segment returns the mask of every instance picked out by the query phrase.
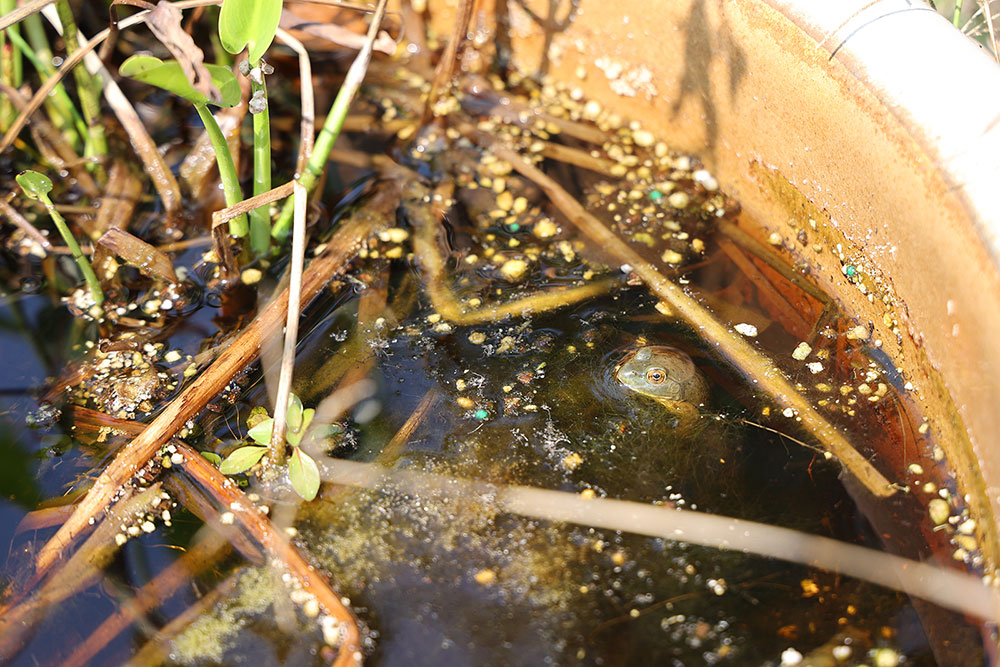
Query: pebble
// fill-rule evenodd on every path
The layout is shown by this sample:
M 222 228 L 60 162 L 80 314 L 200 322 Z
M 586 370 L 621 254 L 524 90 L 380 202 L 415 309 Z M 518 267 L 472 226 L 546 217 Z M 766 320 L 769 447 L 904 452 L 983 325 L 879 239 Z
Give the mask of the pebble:
M 811 346 L 805 342 L 800 342 L 792 352 L 792 356 L 794 360 L 802 361 L 806 359 L 812 350 Z
M 734 326 L 734 328 L 737 332 L 745 336 L 752 337 L 758 336 L 758 331 L 757 327 L 751 324 L 747 323 L 739 323 Z
M 928 502 L 928 511 L 931 521 L 936 525 L 941 525 L 948 521 L 950 513 L 950 506 L 948 502 L 941 498 L 934 498 Z
M 509 259 L 500 268 L 501 275 L 508 281 L 518 281 L 524 276 L 528 269 L 528 263 L 522 259 Z
M 633 142 L 638 146 L 643 147 L 652 147 L 656 142 L 655 138 L 651 132 L 644 130 L 638 130 L 632 133 Z

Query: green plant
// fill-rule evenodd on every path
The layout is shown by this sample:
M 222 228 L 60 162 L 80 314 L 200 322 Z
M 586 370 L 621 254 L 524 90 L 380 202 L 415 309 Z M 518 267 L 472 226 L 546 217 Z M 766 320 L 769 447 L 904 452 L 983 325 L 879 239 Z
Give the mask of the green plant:
M 47 176 L 32 170 L 28 170 L 19 174 L 16 178 L 18 184 L 29 198 L 41 201 L 51 217 L 64 241 L 69 248 L 81 271 L 88 285 L 95 303 L 99 306 L 103 303 L 104 297 L 100 284 L 89 262 L 82 252 L 64 219 L 54 206 L 48 194 L 53 188 L 52 182 Z
M 247 49 L 246 66 L 240 70 L 250 78 L 252 95 L 249 105 L 253 120 L 254 196 L 271 190 L 270 127 L 265 76 L 270 68 L 262 60 L 262 56 L 272 42 L 279 22 L 283 0 L 224 0 L 219 15 L 219 39 L 224 49 L 234 55 Z M 250 243 L 254 253 L 263 254 L 269 249 L 271 234 L 270 215 L 268 207 L 260 207 L 250 212 Z
M 243 200 L 234 162 L 225 138 L 213 115 L 208 109 L 208 104 L 224 107 L 234 107 L 240 100 L 239 84 L 231 70 L 222 66 L 205 64 L 213 84 L 219 92 L 219 100 L 214 100 L 195 88 L 185 75 L 179 63 L 175 61 L 164 61 L 150 55 L 134 55 L 123 62 L 119 69 L 120 74 L 161 88 L 179 96 L 193 104 L 206 129 L 214 150 L 227 206 L 234 206 Z M 247 235 L 248 227 L 246 216 L 242 215 L 230 221 L 230 233 L 237 238 Z
M 320 482 L 318 466 L 314 460 L 300 448 L 301 442 L 315 415 L 315 409 L 304 409 L 301 400 L 294 394 L 290 394 L 286 418 L 287 423 L 285 435 L 285 441 L 292 450 L 288 458 L 288 471 L 289 479 L 295 491 L 305 500 L 312 500 L 317 494 Z M 271 439 L 274 422 L 265 409 L 258 407 L 253 410 L 247 420 L 249 437 L 258 444 L 245 445 L 231 452 L 221 463 L 220 470 L 223 474 L 230 475 L 246 471 L 258 463 L 271 447 Z

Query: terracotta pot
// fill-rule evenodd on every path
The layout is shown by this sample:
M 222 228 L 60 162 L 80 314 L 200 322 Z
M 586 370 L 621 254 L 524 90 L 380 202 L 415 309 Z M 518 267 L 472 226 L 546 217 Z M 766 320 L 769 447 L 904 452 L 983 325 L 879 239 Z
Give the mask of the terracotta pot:
M 576 87 L 623 117 L 636 119 L 677 149 L 697 155 L 717 176 L 724 189 L 739 200 L 761 239 L 776 231 L 827 292 L 839 299 L 847 314 L 870 331 L 913 389 L 906 392 L 929 420 L 918 444 L 927 449 L 939 444 L 976 521 L 983 560 L 991 571 L 1000 561 L 995 517 L 1000 515 L 1000 347 L 992 339 L 1000 329 L 1000 128 L 1000 70 L 988 55 L 924 5 L 903 0 L 874 3 L 863 0 L 815 3 L 804 0 L 643 0 L 501 3 L 483 0 L 476 12 L 474 29 L 487 31 L 500 22 L 499 37 L 485 38 L 510 49 L 515 65 L 525 73 L 549 74 Z M 450 3 L 443 2 L 432 23 L 443 37 L 450 30 Z M 856 282 L 844 277 L 848 264 L 858 269 Z

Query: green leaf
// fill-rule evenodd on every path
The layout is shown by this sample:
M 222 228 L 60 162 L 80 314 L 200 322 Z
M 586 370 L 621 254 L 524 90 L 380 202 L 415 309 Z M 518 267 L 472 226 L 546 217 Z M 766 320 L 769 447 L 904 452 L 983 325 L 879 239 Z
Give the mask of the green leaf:
M 311 422 L 315 415 L 316 410 L 312 408 L 304 410 L 302 417 L 302 422 L 301 431 L 305 431 L 309 426 Z
M 206 459 L 214 465 L 218 467 L 222 462 L 222 457 L 214 452 L 203 451 L 199 453 Z
M 270 444 L 274 419 L 269 417 L 260 422 L 248 431 L 248 436 L 259 444 L 266 446 Z
M 266 408 L 259 406 L 255 406 L 251 411 L 246 421 L 248 428 L 253 428 L 262 421 L 271 418 Z
M 221 463 L 219 468 L 222 473 L 228 475 L 236 474 L 247 470 L 257 463 L 267 451 L 267 447 L 260 446 L 249 445 L 237 449 L 230 453 Z
M 248 58 L 251 64 L 256 66 L 272 41 L 279 23 L 283 0 L 224 0 L 219 16 L 219 35 L 222 46 L 230 53 L 237 54 L 248 48 Z
M 303 404 L 297 395 L 290 393 L 289 395 L 286 416 L 286 424 L 289 431 L 298 432 L 302 426 L 303 410 Z
M 306 501 L 314 499 L 319 489 L 320 481 L 319 471 L 316 463 L 311 457 L 300 449 L 295 448 L 289 460 L 289 479 L 295 491 Z
M 47 195 L 53 188 L 52 181 L 45 175 L 33 170 L 26 170 L 16 176 L 16 180 L 18 184 L 29 198 L 34 199 L 38 199 L 40 195 Z
M 202 93 L 195 89 L 185 75 L 179 63 L 173 60 L 163 61 L 153 56 L 145 55 L 133 55 L 123 62 L 119 69 L 120 74 L 164 89 L 198 105 L 214 104 Z M 219 106 L 230 107 L 234 106 L 240 101 L 241 93 L 238 81 L 230 69 L 220 65 L 206 64 L 205 66 L 211 75 L 212 81 L 221 94 L 222 102 Z

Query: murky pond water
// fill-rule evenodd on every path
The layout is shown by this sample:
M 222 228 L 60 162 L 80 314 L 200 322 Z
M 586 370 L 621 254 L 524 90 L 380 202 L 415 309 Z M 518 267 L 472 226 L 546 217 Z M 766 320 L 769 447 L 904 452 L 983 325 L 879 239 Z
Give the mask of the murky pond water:
M 813 290 L 778 243 L 746 242 L 736 204 L 719 193 L 713 177 L 688 157 L 674 155 L 645 132 L 566 92 L 523 83 L 516 95 L 536 100 L 549 114 L 501 120 L 497 98 L 509 94 L 476 81 L 448 130 L 412 131 L 395 143 L 381 132 L 350 134 L 344 155 L 389 154 L 409 175 L 344 167 L 331 176 L 330 191 L 354 193 L 335 215 L 347 218 L 395 178 L 402 198 L 346 275 L 311 306 L 303 323 L 294 390 L 309 407 L 367 377 L 376 383 L 312 453 L 500 485 L 521 485 L 749 519 L 919 558 L 952 558 L 954 531 L 935 531 L 927 516 L 928 498 L 953 486 L 945 470 L 935 472 L 932 446 L 915 446 L 920 417 L 908 411 L 903 384 L 868 335 Z M 283 480 L 264 484 L 251 475 L 245 483 L 359 615 L 371 664 L 776 664 L 816 650 L 815 662 L 929 664 L 957 654 L 982 662 L 977 625 L 897 593 L 812 567 L 625 532 L 530 518 L 504 511 L 490 497 L 458 491 L 422 494 L 399 488 L 356 489 L 326 484 L 315 501 L 298 505 Z M 60 515 L 43 507 L 86 482 L 120 434 L 102 433 L 85 408 L 145 422 L 178 392 L 189 368 L 253 310 L 253 287 L 221 288 L 209 264 L 190 270 L 175 310 L 136 275 L 130 296 L 142 302 L 141 342 L 88 344 L 95 334 L 47 294 L 8 293 L 0 313 L 4 360 L 0 535 L 9 549 L 4 579 L 13 598 Z M 290 596 L 275 570 L 225 554 L 206 555 L 204 566 L 125 631 L 106 638 L 96 663 L 123 662 L 167 625 L 158 658 L 174 664 L 324 664 L 336 653 L 307 604 Z M 584 240 L 540 188 L 472 136 L 491 131 L 510 140 L 602 221 L 738 333 L 774 358 L 803 394 L 890 478 L 924 491 L 874 503 L 823 451 L 795 419 L 739 373 L 607 250 Z M 123 549 L 107 554 L 103 576 L 40 618 L 11 664 L 61 663 L 106 618 L 193 545 L 201 521 L 183 506 L 195 482 L 169 470 L 176 506 L 149 512 L 151 529 L 123 527 Z M 239 378 L 186 431 L 186 443 L 223 457 L 241 444 L 250 407 L 269 404 L 259 367 Z M 639 348 L 668 346 L 691 362 L 709 390 L 658 401 L 621 383 L 616 372 Z M 386 122 L 409 117 L 413 80 L 375 71 L 366 110 Z M 328 236 L 332 217 L 321 211 L 313 233 Z M 48 396 L 53 377 L 80 389 Z M 7 284 L 25 264 L 7 253 Z M 896 438 L 903 440 L 901 463 L 884 455 Z M 86 359 L 85 383 L 64 368 Z M 264 268 L 263 294 L 284 266 Z M 523 304 L 511 313 L 487 309 L 510 302 Z M 953 499 L 944 514 L 962 515 L 961 502 Z M 653 365 L 642 381 L 665 382 Z M 558 309 L 543 299 L 562 289 Z

